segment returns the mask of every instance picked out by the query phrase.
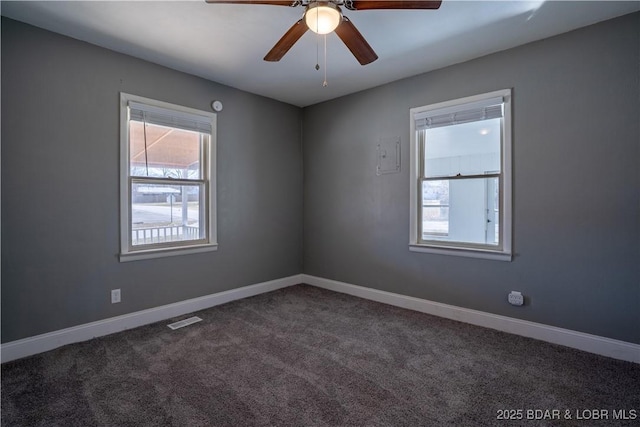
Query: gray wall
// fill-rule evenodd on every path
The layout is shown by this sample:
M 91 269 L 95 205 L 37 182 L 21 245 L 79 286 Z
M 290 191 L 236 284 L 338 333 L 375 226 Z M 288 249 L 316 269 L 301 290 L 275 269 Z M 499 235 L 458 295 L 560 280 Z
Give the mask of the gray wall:
M 304 272 L 313 275 L 629 341 L 640 343 L 640 99 L 640 13 L 328 102 L 302 110 L 2 18 L 2 342 L 9 341 L 216 292 Z M 514 261 L 502 262 L 408 252 L 409 190 L 409 108 L 509 87 L 514 89 Z M 118 263 L 118 93 L 122 91 L 206 110 L 213 99 L 223 100 L 225 108 L 218 118 L 218 230 L 220 247 L 217 252 L 126 263 Z M 378 139 L 396 136 L 402 140 L 402 172 L 375 176 Z M 522 290 L 527 297 L 526 307 L 514 308 L 504 302 L 510 289 Z M 122 288 L 123 303 L 111 305 L 108 295 L 111 288 Z
M 302 160 L 300 140 L 301 110 L 292 106 L 247 93 L 3 18 L 2 27 L 2 341 L 6 342 L 51 331 L 302 272 Z M 210 101 L 220 99 L 225 108 L 218 116 L 218 252 L 123 263 L 118 262 L 119 238 L 119 91 L 210 111 Z M 114 288 L 122 289 L 122 303 L 110 304 L 110 292 Z
M 627 341 L 640 343 L 640 84 L 640 14 L 634 14 L 545 40 L 397 82 L 304 109 L 303 128 L 304 182 L 304 270 L 307 274 Z M 505 88 L 513 88 L 514 134 L 514 261 L 505 262 L 409 252 L 409 108 Z M 402 172 L 376 177 L 376 146 L 380 138 L 401 137 Z M 526 296 L 526 306 L 518 308 L 506 304 L 508 290 L 521 290 Z

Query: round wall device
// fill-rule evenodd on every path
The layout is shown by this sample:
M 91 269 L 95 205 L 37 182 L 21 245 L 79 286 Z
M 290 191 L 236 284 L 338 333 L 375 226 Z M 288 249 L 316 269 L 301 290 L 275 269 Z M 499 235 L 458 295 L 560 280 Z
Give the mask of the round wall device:
M 214 111 L 218 112 L 222 111 L 223 107 L 223 106 L 222 102 L 218 101 L 213 101 L 212 104 L 211 104 Z

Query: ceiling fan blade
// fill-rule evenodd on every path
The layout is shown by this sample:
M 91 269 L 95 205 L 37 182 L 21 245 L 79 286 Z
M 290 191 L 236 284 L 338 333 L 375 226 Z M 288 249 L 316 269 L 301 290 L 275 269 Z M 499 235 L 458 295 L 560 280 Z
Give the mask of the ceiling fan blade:
M 439 0 L 353 0 L 347 8 L 353 10 L 364 10 L 387 9 L 438 9 L 443 1 Z
M 366 65 L 378 59 L 377 55 L 362 35 L 348 18 L 343 16 L 343 20 L 339 26 L 334 31 L 352 53 L 361 65 Z
M 270 61 L 275 62 L 280 60 L 291 48 L 307 31 L 308 27 L 302 18 L 291 27 L 275 45 L 267 54 L 264 58 L 265 61 Z
M 233 4 L 260 4 L 269 5 L 290 6 L 294 6 L 298 4 L 293 0 L 204 0 L 208 3 Z

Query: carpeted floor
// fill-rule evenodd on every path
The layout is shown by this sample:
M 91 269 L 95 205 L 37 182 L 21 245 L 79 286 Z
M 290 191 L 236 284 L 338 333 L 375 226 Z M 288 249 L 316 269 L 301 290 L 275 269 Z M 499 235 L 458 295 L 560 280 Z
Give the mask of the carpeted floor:
M 1 365 L 2 426 L 469 426 L 498 425 L 611 426 L 640 424 L 640 365 L 620 361 L 389 306 L 305 285 L 298 285 L 195 313 L 204 321 L 174 331 L 167 328 L 168 321 L 77 344 Z M 594 421 L 594 409 L 602 419 Z

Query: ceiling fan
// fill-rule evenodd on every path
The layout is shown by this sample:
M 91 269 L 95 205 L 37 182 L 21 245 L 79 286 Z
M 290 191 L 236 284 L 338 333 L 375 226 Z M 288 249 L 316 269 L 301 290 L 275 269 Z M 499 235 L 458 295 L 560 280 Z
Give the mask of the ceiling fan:
M 272 5 L 294 7 L 303 6 L 305 10 L 304 16 L 293 25 L 267 54 L 264 58 L 265 61 L 279 61 L 304 34 L 310 29 L 319 34 L 327 34 L 334 31 L 355 57 L 361 65 L 366 65 L 378 59 L 377 55 L 354 25 L 351 20 L 342 14 L 341 7 L 354 11 L 361 10 L 406 9 L 439 9 L 442 0 L 328 0 L 324 1 L 306 0 L 205 0 L 208 3 L 247 4 Z

